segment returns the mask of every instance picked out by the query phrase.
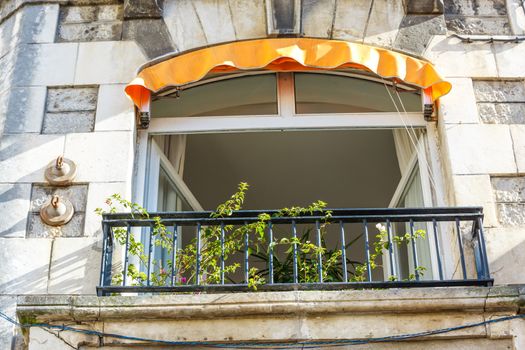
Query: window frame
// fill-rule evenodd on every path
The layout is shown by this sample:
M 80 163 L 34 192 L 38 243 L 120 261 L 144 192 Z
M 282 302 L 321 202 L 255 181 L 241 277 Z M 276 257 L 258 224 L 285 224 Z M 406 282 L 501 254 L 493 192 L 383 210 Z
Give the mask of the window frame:
M 409 166 L 412 172 L 419 166 L 423 189 L 425 206 L 444 206 L 445 200 L 442 180 L 440 153 L 438 146 L 437 128 L 434 122 L 425 120 L 423 110 L 419 112 L 378 112 L 315 114 L 295 114 L 295 94 L 293 73 L 271 72 L 262 72 L 258 71 L 230 75 L 197 82 L 186 87 L 192 87 L 215 81 L 250 75 L 270 73 L 277 74 L 277 92 L 278 114 L 270 115 L 227 116 L 195 117 L 152 118 L 148 129 L 137 130 L 137 142 L 134 171 L 133 201 L 146 204 L 148 199 L 150 170 L 150 161 L 153 137 L 157 135 L 182 134 L 215 133 L 307 130 L 314 131 L 330 130 L 387 129 L 419 128 L 424 130 Z M 313 71 L 319 74 L 330 74 L 380 82 L 392 86 L 391 82 L 359 74 L 343 72 Z M 444 274 L 454 267 L 442 250 Z M 431 249 L 432 268 L 434 276 L 438 276 L 435 250 Z M 432 190 L 427 167 L 431 167 L 436 179 Z M 445 249 L 448 245 L 444 237 L 439 237 L 441 246 Z M 161 96 L 171 93 L 167 90 L 157 95 Z M 402 195 L 397 188 L 394 198 Z M 429 236 L 430 245 L 434 246 L 434 240 Z M 422 93 L 422 103 L 425 98 Z

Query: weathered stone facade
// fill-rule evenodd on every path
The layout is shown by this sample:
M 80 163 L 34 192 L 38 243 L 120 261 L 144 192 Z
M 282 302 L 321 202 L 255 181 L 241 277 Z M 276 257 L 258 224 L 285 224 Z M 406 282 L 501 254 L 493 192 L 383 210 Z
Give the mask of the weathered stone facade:
M 83 316 L 70 314 L 69 295 L 95 294 L 100 265 L 101 240 L 100 219 L 94 212 L 109 194 L 118 193 L 131 198 L 136 172 L 135 150 L 138 142 L 134 107 L 124 95 L 123 88 L 134 76 L 136 69 L 149 60 L 165 55 L 232 41 L 288 35 L 352 41 L 402 52 L 431 61 L 454 87 L 440 102 L 438 120 L 428 125 L 428 132 L 436 159 L 430 160 L 442 189 L 436 204 L 444 206 L 484 206 L 488 260 L 497 285 L 524 284 L 525 244 L 525 43 L 520 35 L 525 33 L 525 10 L 518 0 L 447 0 L 443 1 L 357 0 L 246 1 L 240 0 L 164 0 L 161 7 L 156 1 L 64 0 L 7 0 L 0 3 L 0 249 L 0 310 L 14 318 L 18 302 L 22 311 L 41 312 L 41 319 L 50 320 L 54 311 L 38 305 L 60 305 L 59 322 L 85 322 L 86 326 L 114 331 L 131 326 L 128 319 L 108 324 L 88 304 L 100 304 L 95 296 L 71 300 L 80 302 L 74 310 Z M 373 297 L 368 308 L 352 310 L 364 320 L 357 335 L 368 337 L 366 329 L 382 335 L 379 325 L 400 323 L 399 332 L 421 330 L 413 324 L 437 328 L 519 312 L 523 304 L 523 290 L 511 290 L 513 301 L 502 308 L 484 309 L 485 295 L 473 315 L 467 306 L 456 305 L 436 311 L 426 304 L 401 317 L 387 313 L 383 323 L 364 315 L 372 308 L 380 309 L 386 295 Z M 523 320 L 507 325 L 495 325 L 463 334 L 454 346 L 469 348 L 525 348 Z M 37 214 L 42 198 L 57 191 L 73 200 L 76 211 L 72 221 L 59 230 L 47 228 Z M 80 169 L 73 186 L 61 189 L 50 187 L 45 183 L 44 170 L 59 154 L 76 161 Z M 289 320 L 291 329 L 298 329 L 296 339 L 305 334 L 314 339 L 325 339 L 326 333 L 315 333 L 341 316 L 334 312 L 324 319 L 322 315 L 308 316 L 308 321 Z M 47 349 L 68 348 L 60 339 L 33 327 L 25 339 L 31 349 Z M 27 346 L 19 330 L 0 320 L 0 349 L 23 349 Z M 143 329 L 141 334 L 154 337 L 183 323 L 159 317 L 151 329 Z M 446 337 L 411 346 L 441 348 Z M 238 297 L 233 303 L 256 302 L 260 297 L 256 293 Z M 62 294 L 65 299 L 27 298 L 18 295 Z M 482 41 L 468 42 L 453 35 L 481 34 Z M 184 296 L 185 302 L 201 307 L 199 295 Z M 458 298 L 491 291 L 459 290 Z M 94 348 L 99 342 L 87 337 L 73 340 L 77 345 L 85 341 Z M 252 329 L 272 316 L 265 313 L 263 319 L 251 320 Z M 208 319 L 203 325 L 217 327 L 226 325 Z M 294 8 L 288 12 L 275 14 L 287 3 Z M 516 40 L 494 41 L 503 36 L 512 36 Z M 423 297 L 430 305 L 433 291 Z M 308 324 L 309 333 L 300 328 L 303 321 Z M 344 319 L 349 328 L 360 324 Z M 250 319 L 248 309 L 240 322 Z M 410 290 L 398 292 L 410 298 Z M 293 292 L 280 299 L 297 297 Z M 341 296 L 335 293 L 328 296 L 336 300 Z M 112 305 L 113 311 L 118 314 L 118 305 Z M 366 300 L 366 292 L 358 295 Z M 273 28 L 268 26 L 271 15 Z

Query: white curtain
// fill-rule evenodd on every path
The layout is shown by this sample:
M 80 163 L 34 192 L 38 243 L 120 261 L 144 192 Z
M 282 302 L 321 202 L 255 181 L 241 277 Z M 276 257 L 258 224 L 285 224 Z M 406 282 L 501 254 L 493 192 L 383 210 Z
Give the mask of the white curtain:
M 401 174 L 403 176 L 411 176 L 396 207 L 412 208 L 425 207 L 421 177 L 418 164 L 415 169 L 409 167 L 410 161 L 417 149 L 413 144 L 417 144 L 420 134 L 419 130 L 409 135 L 407 129 L 394 129 L 393 132 L 395 147 Z M 429 234 L 426 223 L 415 223 L 414 230 L 422 229 L 426 232 L 425 238 L 416 240 L 416 250 L 418 257 L 418 265 L 426 268 L 421 279 L 432 279 L 431 257 L 430 253 Z M 408 270 L 413 273 L 415 268 L 411 245 L 402 245 L 397 248 L 408 249 L 407 253 L 408 261 L 404 263 L 408 265 Z M 397 234 L 402 234 L 410 232 L 410 227 L 408 223 L 405 227 L 406 232 L 400 232 Z M 401 265 L 404 262 L 398 261 Z
M 176 171 L 178 175 L 183 176 L 185 159 L 186 145 L 186 135 L 173 135 L 156 137 L 156 141 Z M 161 167 L 159 175 L 158 203 L 157 210 L 162 211 L 177 211 L 182 210 L 182 200 L 178 194 L 176 189 Z
M 168 158 L 177 172 L 181 177 L 183 176 L 185 159 L 186 147 L 187 139 L 187 135 L 171 135 L 167 137 L 168 141 L 168 148 L 166 151 L 167 158 Z
M 413 131 L 411 130 L 409 135 L 409 131 L 405 129 L 394 129 L 393 134 L 396 152 L 400 169 L 401 175 L 403 175 L 406 170 L 412 156 L 415 150 L 414 144 L 417 144 L 417 140 L 419 137 L 420 132 L 417 130 Z

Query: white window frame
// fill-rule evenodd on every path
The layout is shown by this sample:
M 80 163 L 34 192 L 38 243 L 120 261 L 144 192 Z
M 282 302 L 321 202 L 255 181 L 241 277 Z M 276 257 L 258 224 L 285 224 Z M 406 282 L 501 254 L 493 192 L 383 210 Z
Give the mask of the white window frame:
M 424 118 L 423 112 L 375 112 L 316 114 L 295 114 L 295 102 L 293 73 L 276 73 L 277 77 L 277 92 L 278 114 L 272 115 L 214 116 L 206 117 L 191 117 L 151 118 L 149 129 L 137 131 L 136 173 L 133 193 L 134 200 L 139 203 L 145 203 L 153 189 L 149 181 L 151 147 L 154 135 L 212 133 L 247 132 L 278 131 L 290 131 L 307 130 L 311 131 L 372 129 L 419 128 L 435 133 L 435 128 L 432 122 L 427 122 Z M 423 188 L 425 206 L 431 206 L 435 203 L 441 206 L 444 202 L 442 183 L 438 181 L 433 198 L 428 174 L 425 142 L 429 144 L 429 149 L 432 157 L 438 155 L 435 151 L 437 147 L 435 137 L 422 137 L 417 147 L 419 151 L 415 152 L 409 166 L 413 167 L 417 164 L 420 168 L 421 179 Z M 389 85 L 390 83 L 379 79 L 352 73 L 323 71 L 308 73 L 331 74 L 375 81 Z M 189 85 L 186 88 L 224 79 L 229 79 L 246 75 L 266 74 L 262 72 L 249 72 L 242 74 L 234 74 Z M 438 275 L 433 236 L 429 235 L 431 250 L 433 275 L 436 279 Z M 400 197 L 409 178 L 402 177 L 393 199 Z M 431 165 L 435 174 L 439 178 L 441 174 L 439 168 L 433 167 L 440 162 L 431 158 Z M 188 188 L 188 198 L 194 198 Z M 177 183 L 187 187 L 181 179 Z M 385 271 L 389 271 L 386 259 Z M 403 173 L 409 177 L 411 171 Z M 170 94 L 168 91 L 158 95 Z

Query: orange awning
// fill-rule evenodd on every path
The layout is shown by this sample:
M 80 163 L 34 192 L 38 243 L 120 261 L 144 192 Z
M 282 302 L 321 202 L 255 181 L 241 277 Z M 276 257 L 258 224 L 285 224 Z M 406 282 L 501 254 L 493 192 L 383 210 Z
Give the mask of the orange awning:
M 169 87 L 176 87 L 201 80 L 209 74 L 214 73 L 262 69 L 280 71 L 332 70 L 344 68 L 352 68 L 374 73 L 383 78 L 422 88 L 435 100 L 449 92 L 452 84 L 443 80 L 431 63 L 396 52 L 361 44 L 335 40 L 303 38 L 271 38 L 236 42 L 209 47 L 185 53 L 170 58 L 142 69 L 138 75 L 125 89 L 126 93 L 140 109 L 149 100 L 150 94 Z

